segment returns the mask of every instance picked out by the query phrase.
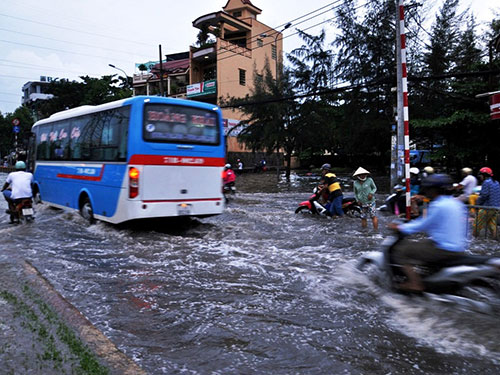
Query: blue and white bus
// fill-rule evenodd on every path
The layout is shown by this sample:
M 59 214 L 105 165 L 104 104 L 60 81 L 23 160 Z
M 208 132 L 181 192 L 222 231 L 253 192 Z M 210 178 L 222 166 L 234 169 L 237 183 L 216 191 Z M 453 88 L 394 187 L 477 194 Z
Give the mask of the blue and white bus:
M 225 149 L 221 110 L 215 105 L 193 101 L 151 96 L 138 96 L 96 106 L 84 106 L 57 113 L 34 124 L 32 130 L 35 136 L 33 155 L 34 159 L 34 194 L 44 202 L 52 206 L 77 210 L 89 221 L 97 219 L 115 224 L 136 219 L 184 216 L 203 217 L 222 213 L 224 208 L 221 175 L 224 165 Z

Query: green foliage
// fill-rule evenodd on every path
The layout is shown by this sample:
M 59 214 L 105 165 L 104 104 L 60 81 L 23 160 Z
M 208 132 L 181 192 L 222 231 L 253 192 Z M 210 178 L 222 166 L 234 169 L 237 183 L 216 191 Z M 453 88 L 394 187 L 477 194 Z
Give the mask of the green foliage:
M 45 118 L 56 112 L 77 107 L 83 105 L 97 105 L 132 96 L 132 91 L 127 87 L 128 85 L 126 78 L 120 77 L 116 79 L 114 75 L 98 78 L 92 78 L 88 76 L 83 76 L 79 78 L 84 82 L 69 81 L 64 79 L 51 82 L 46 92 L 55 96 L 52 99 L 41 102 L 36 108 L 39 118 Z M 117 85 L 121 82 L 121 86 Z
M 20 127 L 20 131 L 17 136 L 18 140 L 18 147 L 25 149 L 27 148 L 27 144 L 31 133 L 31 128 L 33 124 L 33 120 L 30 111 L 27 107 L 21 106 L 16 109 L 13 113 L 7 113 L 5 116 L 0 113 L 0 155 L 3 157 L 7 155 L 14 150 L 15 133 L 13 131 L 13 126 L 12 121 L 17 118 L 20 122 L 19 127 Z

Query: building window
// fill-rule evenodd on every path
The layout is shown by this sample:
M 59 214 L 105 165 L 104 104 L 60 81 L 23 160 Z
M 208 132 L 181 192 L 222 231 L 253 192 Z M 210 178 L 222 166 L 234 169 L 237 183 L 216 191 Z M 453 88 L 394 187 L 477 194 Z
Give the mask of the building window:
M 262 47 L 263 45 L 263 40 L 261 39 L 257 39 L 257 45 L 258 47 Z
M 240 11 L 235 11 L 234 13 L 233 11 L 233 16 L 236 17 L 240 17 L 242 16 L 242 12 Z
M 242 69 L 239 69 L 239 83 L 240 85 L 245 86 L 246 84 L 246 71 Z
M 273 60 L 276 60 L 277 58 L 277 54 L 276 45 L 274 44 L 272 45 L 271 46 L 271 56 Z

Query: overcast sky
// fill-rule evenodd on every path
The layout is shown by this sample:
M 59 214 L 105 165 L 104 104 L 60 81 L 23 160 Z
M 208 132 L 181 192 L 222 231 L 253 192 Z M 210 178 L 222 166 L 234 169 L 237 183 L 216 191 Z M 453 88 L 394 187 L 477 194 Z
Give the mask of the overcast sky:
M 12 112 L 21 104 L 22 88 L 25 82 L 39 80 L 41 76 L 75 79 L 82 75 L 98 76 L 121 73 L 107 65 L 112 64 L 123 70 L 130 76 L 134 73 L 135 63 L 159 60 L 158 45 L 162 45 L 163 54 L 186 51 L 195 43 L 198 30 L 192 27 L 192 21 L 202 15 L 221 10 L 228 0 L 177 0 L 147 1 L 119 0 L 0 0 L 0 113 Z M 253 4 L 263 11 L 258 20 L 271 27 L 278 27 L 325 6 L 338 4 L 343 0 L 252 0 Z M 489 22 L 500 10 L 500 0 L 461 0 L 464 6 L 469 5 L 479 23 Z M 322 27 L 328 27 L 328 23 L 312 27 L 332 17 L 332 12 L 320 15 L 326 8 L 294 23 L 317 16 L 296 26 L 302 29 L 310 28 L 307 32 L 318 33 Z M 298 38 L 292 35 L 296 30 L 292 27 L 284 32 L 284 45 L 285 53 L 300 45 Z M 418 2 L 432 3 L 437 12 L 441 1 L 422 0 Z

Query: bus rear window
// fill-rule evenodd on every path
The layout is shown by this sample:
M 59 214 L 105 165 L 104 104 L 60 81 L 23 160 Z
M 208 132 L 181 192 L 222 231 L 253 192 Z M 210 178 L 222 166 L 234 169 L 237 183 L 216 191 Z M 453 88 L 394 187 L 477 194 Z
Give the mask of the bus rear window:
M 144 111 L 143 136 L 146 141 L 172 143 L 180 143 L 218 145 L 220 141 L 220 133 L 217 113 L 196 108 L 161 104 L 147 104 Z

